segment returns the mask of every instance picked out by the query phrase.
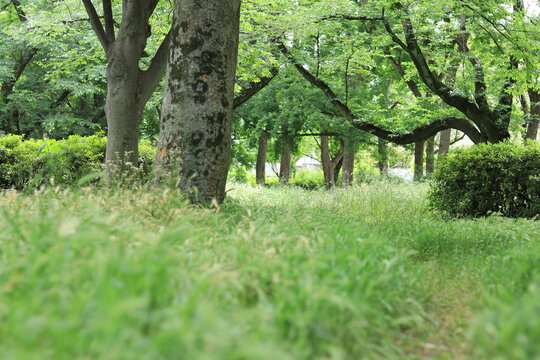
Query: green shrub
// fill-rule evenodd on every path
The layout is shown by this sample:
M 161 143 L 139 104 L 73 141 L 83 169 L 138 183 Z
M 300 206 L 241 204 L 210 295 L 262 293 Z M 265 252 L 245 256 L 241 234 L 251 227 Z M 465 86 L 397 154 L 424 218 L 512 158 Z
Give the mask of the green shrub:
M 324 177 L 322 171 L 317 171 L 317 172 L 309 170 L 304 170 L 297 172 L 295 178 L 289 183 L 306 189 L 313 190 L 321 188 L 325 186 Z
M 431 207 L 452 216 L 465 217 L 480 217 L 494 213 L 510 217 L 534 217 L 540 215 L 540 146 L 532 144 L 527 146 L 504 142 L 497 144 L 480 144 L 467 149 L 461 149 L 446 156 L 433 176 L 433 183 L 429 198 Z
M 0 188 L 5 189 L 12 188 L 18 190 L 36 188 L 51 181 L 56 185 L 67 186 L 76 185 L 79 180 L 88 175 L 101 172 L 105 156 L 106 138 L 100 134 L 87 137 L 83 137 L 74 135 L 64 140 L 36 140 L 32 139 L 24 140 L 22 136 L 10 135 L 0 138 Z M 139 152 L 140 172 L 143 181 L 149 179 L 151 173 L 153 156 L 155 151 L 149 141 L 143 141 L 140 145 Z

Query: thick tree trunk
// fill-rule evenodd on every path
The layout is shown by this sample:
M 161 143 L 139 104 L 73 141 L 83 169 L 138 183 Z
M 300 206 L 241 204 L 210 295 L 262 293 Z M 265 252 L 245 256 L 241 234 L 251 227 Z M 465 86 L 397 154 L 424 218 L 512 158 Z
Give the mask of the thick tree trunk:
M 424 147 L 425 141 L 415 142 L 414 163 L 414 179 L 415 181 L 419 181 L 423 178 L 424 156 Z
M 388 154 L 387 141 L 381 138 L 378 138 L 378 167 L 380 174 L 381 177 L 387 177 L 388 175 Z
M 426 141 L 426 175 L 430 176 L 434 172 L 435 168 L 435 137 L 432 137 Z
M 529 95 L 531 104 L 530 117 L 529 121 L 527 125 L 527 129 L 525 139 L 536 140 L 539 128 L 540 120 L 540 93 L 533 91 L 529 91 Z
M 121 54 L 117 57 L 113 54 L 110 59 L 107 73 L 108 83 L 108 93 L 105 108 L 105 112 L 107 120 L 107 138 L 106 159 L 107 165 L 117 164 L 123 167 L 127 162 L 134 166 L 138 166 L 138 154 L 139 126 L 142 116 L 144 105 L 137 95 L 138 89 L 138 64 L 127 65 L 125 59 L 123 62 Z M 109 174 L 109 178 L 114 176 L 114 174 Z
M 157 162 L 162 170 L 167 168 L 166 164 L 178 161 L 181 189 L 189 193 L 191 202 L 208 204 L 212 201 L 222 202 L 225 197 L 225 188 L 231 156 L 231 127 L 239 31 L 240 0 L 208 0 L 203 2 L 194 0 L 175 2 L 171 35 L 171 48 L 162 111 L 161 130 L 158 148 Z
M 281 157 L 280 161 L 279 180 L 280 184 L 285 185 L 289 184 L 291 165 L 291 149 L 290 140 L 288 136 L 283 136 L 282 141 Z
M 256 183 L 260 185 L 265 185 L 265 178 L 266 156 L 267 152 L 268 132 L 264 131 L 263 130 L 259 138 L 259 142 L 257 158 L 256 167 Z
M 355 157 L 356 151 L 356 142 L 351 139 L 346 139 L 344 146 L 343 162 L 342 171 L 342 182 L 341 180 L 342 187 L 346 187 L 351 186 L 353 182 L 354 164 Z

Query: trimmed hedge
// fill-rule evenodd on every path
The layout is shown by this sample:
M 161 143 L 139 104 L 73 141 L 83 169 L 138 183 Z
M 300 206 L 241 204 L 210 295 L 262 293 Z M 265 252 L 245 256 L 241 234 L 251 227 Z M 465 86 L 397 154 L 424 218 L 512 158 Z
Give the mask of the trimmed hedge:
M 524 217 L 531 218 L 540 215 L 540 145 L 531 143 L 526 145 L 504 142 L 496 144 L 482 144 L 450 153 L 441 162 L 433 177 L 433 184 L 429 196 L 431 207 L 455 217 L 480 217 L 492 214 L 498 214 L 509 217 Z
M 84 137 L 74 135 L 64 140 L 24 140 L 23 136 L 13 135 L 0 137 L 0 189 L 13 189 L 20 190 L 39 187 L 53 179 L 55 185 L 68 186 L 76 185 L 82 179 L 91 174 L 102 173 L 105 155 L 106 139 L 103 135 L 96 135 Z M 147 140 L 140 143 L 139 153 L 140 169 L 143 178 L 148 178 L 151 172 L 154 149 Z

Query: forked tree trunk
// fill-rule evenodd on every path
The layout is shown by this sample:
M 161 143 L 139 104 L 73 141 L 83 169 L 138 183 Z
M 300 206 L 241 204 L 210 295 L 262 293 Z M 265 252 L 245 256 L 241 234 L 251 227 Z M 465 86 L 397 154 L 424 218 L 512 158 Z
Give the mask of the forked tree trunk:
M 268 132 L 264 131 L 263 130 L 259 138 L 259 142 L 257 158 L 256 167 L 256 183 L 260 185 L 265 185 L 265 176 L 266 158 L 267 152 Z
M 342 171 L 342 187 L 346 187 L 351 186 L 353 182 L 354 164 L 355 157 L 356 153 L 356 142 L 351 139 L 345 139 L 344 150 Z
M 135 166 L 138 162 L 138 151 L 139 127 L 145 105 L 159 84 L 164 74 L 169 43 L 169 34 L 165 37 L 146 70 L 140 69 L 139 65 L 147 43 L 147 39 L 151 34 L 149 20 L 157 5 L 158 0 L 122 0 L 122 18 L 116 31 L 111 0 L 102 2 L 103 16 L 99 15 L 92 0 L 81 0 L 89 17 L 89 21 L 107 56 L 107 78 L 108 88 L 105 109 L 107 124 L 106 172 L 108 181 L 114 180 L 117 176 L 121 177 L 122 173 L 117 174 L 111 171 L 117 167 L 110 164 L 118 165 L 123 169 L 127 162 Z
M 380 177 L 384 177 L 388 176 L 388 142 L 382 138 L 378 138 L 378 168 L 380 172 Z
M 239 31 L 240 0 L 175 1 L 171 39 L 170 56 L 162 110 L 161 127 L 158 149 L 157 161 L 161 170 L 168 170 L 167 164 L 176 163 L 179 168 L 179 184 L 181 189 L 190 194 L 190 202 L 207 204 L 213 201 L 222 202 L 225 197 L 225 188 L 231 156 L 231 127 Z M 168 175 L 158 171 L 158 176 Z
M 530 117 L 527 127 L 525 138 L 531 140 L 536 140 L 539 128 L 540 120 L 540 93 L 531 90 L 529 92 L 529 96 L 531 104 Z
M 291 147 L 290 140 L 288 136 L 283 136 L 282 141 L 281 157 L 280 161 L 279 180 L 280 184 L 285 185 L 289 184 L 291 165 Z
M 426 141 L 426 175 L 430 176 L 434 172 L 435 168 L 435 137 L 432 137 Z
M 321 151 L 321 161 L 325 183 L 326 189 L 331 189 L 335 187 L 339 172 L 344 165 L 343 163 L 344 151 L 343 144 L 341 150 L 336 157 L 332 158 L 331 156 L 329 142 L 329 136 L 325 135 L 320 136 L 321 141 L 320 145 Z
M 414 170 L 414 180 L 417 181 L 421 180 L 423 176 L 424 158 L 424 148 L 425 143 L 424 141 L 420 141 L 415 143 Z
M 438 161 L 439 161 L 449 152 L 451 136 L 452 129 L 448 129 L 441 132 L 440 133 L 440 139 L 438 157 Z

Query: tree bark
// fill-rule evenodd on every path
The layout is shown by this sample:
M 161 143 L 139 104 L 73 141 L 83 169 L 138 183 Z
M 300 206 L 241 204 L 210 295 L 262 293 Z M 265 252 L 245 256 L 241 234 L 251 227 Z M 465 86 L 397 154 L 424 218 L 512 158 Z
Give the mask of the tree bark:
M 448 129 L 441 132 L 440 133 L 440 139 L 438 157 L 438 161 L 439 161 L 449 152 L 450 146 L 451 135 L 452 131 L 451 129 Z
M 170 35 L 166 36 L 153 58 L 148 69 L 144 71 L 139 68 L 140 59 L 143 55 L 150 32 L 149 20 L 159 0 L 123 0 L 122 18 L 117 35 L 114 30 L 111 6 L 111 1 L 103 1 L 103 6 L 105 25 L 103 25 L 94 5 L 91 0 L 82 0 L 89 17 L 89 21 L 107 56 L 107 77 L 108 89 L 105 107 L 105 112 L 107 119 L 107 136 L 106 163 L 118 165 L 123 168 L 126 163 L 138 166 L 138 151 L 139 127 L 145 105 L 159 84 L 165 71 Z M 107 178 L 110 182 L 116 175 L 121 176 L 112 171 L 115 167 L 107 166 Z
M 387 141 L 381 138 L 378 138 L 378 168 L 380 172 L 380 176 L 383 177 L 387 177 L 388 175 L 388 154 Z
M 435 137 L 432 137 L 426 141 L 426 175 L 430 176 L 435 170 Z
M 291 148 L 289 136 L 285 135 L 282 138 L 282 146 L 280 164 L 279 176 L 279 180 L 280 184 L 285 185 L 289 184 L 291 165 Z
M 266 158 L 267 152 L 268 132 L 263 130 L 259 138 L 259 142 L 257 158 L 256 165 L 256 183 L 259 185 L 265 185 L 265 176 Z
M 419 181 L 423 178 L 424 172 L 424 151 L 425 143 L 424 141 L 420 141 L 415 143 L 414 162 L 414 179 L 415 181 Z
M 356 151 L 356 142 L 351 139 L 346 139 L 344 146 L 343 158 L 342 175 L 342 182 L 341 180 L 342 187 L 347 187 L 353 185 L 354 163 Z
M 339 172 L 344 165 L 343 163 L 344 155 L 344 148 L 343 143 L 341 150 L 333 159 L 330 151 L 329 136 L 327 135 L 321 135 L 320 137 L 321 141 L 320 145 L 321 153 L 321 161 L 325 183 L 326 189 L 331 189 L 335 187 L 339 173 Z
M 329 137 L 324 135 L 320 137 L 321 143 L 320 142 L 321 154 L 321 161 L 323 172 L 326 189 L 332 189 L 335 185 L 334 170 L 332 164 L 330 153 L 329 144 Z
M 529 92 L 529 96 L 531 104 L 530 117 L 527 127 L 525 138 L 531 140 L 536 140 L 539 128 L 540 120 L 540 93 L 535 91 L 531 90 Z
M 239 32 L 240 0 L 211 0 L 203 1 L 175 1 L 172 30 L 170 56 L 162 110 L 161 129 L 158 147 L 157 162 L 159 169 L 166 170 L 169 163 L 176 163 L 179 167 L 179 183 L 181 190 L 188 193 L 191 203 L 208 204 L 213 201 L 220 203 L 224 200 L 226 182 L 231 156 L 231 131 Z

